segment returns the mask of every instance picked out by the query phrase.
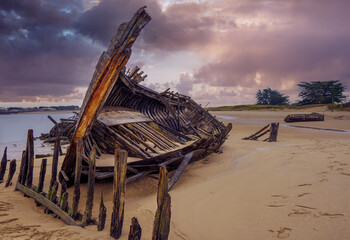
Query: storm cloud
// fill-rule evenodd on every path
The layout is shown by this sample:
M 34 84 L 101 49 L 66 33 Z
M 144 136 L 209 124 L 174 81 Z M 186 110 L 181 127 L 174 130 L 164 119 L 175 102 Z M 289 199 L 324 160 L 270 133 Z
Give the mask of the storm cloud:
M 65 101 L 82 99 L 85 89 L 89 83 L 97 60 L 120 23 L 128 21 L 137 9 L 146 5 L 152 20 L 141 34 L 134 47 L 140 58 L 135 57 L 130 65 L 137 63 L 150 68 L 173 68 L 175 63 L 166 61 L 166 56 L 191 52 L 203 60 L 200 66 L 189 69 L 178 69 L 177 82 L 152 82 L 152 75 L 148 78 L 146 85 L 161 90 L 171 85 L 181 93 L 191 95 L 194 99 L 203 103 L 210 102 L 214 105 L 229 105 L 245 103 L 254 103 L 256 90 L 270 87 L 292 96 L 292 101 L 296 98 L 298 91 L 296 84 L 302 81 L 341 79 L 343 84 L 350 88 L 350 72 L 348 65 L 350 58 L 350 30 L 347 25 L 350 20 L 350 2 L 345 0 L 329 1 L 322 0 L 294 1 L 223 0 L 209 1 L 104 0 L 100 1 L 76 0 L 72 1 L 2 0 L 0 4 L 0 102 L 39 101 Z M 159 59 L 159 66 L 149 66 L 148 55 L 154 63 Z M 181 60 L 189 65 L 196 60 L 185 57 Z

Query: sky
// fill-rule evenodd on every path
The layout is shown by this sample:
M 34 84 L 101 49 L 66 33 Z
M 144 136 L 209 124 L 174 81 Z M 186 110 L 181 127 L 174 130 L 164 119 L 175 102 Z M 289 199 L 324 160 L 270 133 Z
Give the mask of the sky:
M 339 79 L 347 88 L 346 94 L 350 100 L 350 0 L 296 0 L 292 1 L 274 0 L 269 1 L 259 0 L 127 0 L 0 0 L 0 107 L 20 106 L 69 105 L 80 105 L 95 68 L 98 58 L 107 47 L 119 24 L 128 21 L 139 8 L 146 5 L 152 20 L 142 31 L 132 50 L 132 56 L 126 67 L 139 66 L 149 76 L 142 84 L 159 92 L 168 88 L 189 96 L 203 105 L 215 106 L 249 104 L 256 103 L 255 95 L 258 90 L 269 87 L 289 96 L 292 103 L 298 99 L 298 83 L 304 81 L 323 81 Z

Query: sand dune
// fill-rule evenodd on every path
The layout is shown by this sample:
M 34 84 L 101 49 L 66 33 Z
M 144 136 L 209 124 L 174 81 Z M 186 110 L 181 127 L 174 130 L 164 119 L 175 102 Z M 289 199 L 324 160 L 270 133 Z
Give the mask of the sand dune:
M 214 154 L 189 166 L 183 175 L 170 193 L 172 200 L 172 211 L 170 239 L 327 239 L 348 239 L 350 235 L 348 224 L 350 220 L 350 133 L 289 127 L 284 125 L 283 118 L 294 111 L 243 111 L 239 112 L 213 112 L 219 116 L 237 117 L 230 119 L 223 119 L 224 122 L 233 122 L 233 129 L 222 147 L 223 154 Z M 42 207 L 36 207 L 32 199 L 23 197 L 21 193 L 12 191 L 14 187 L 4 188 L 4 184 L 0 184 L 0 239 L 110 239 L 109 234 L 110 216 L 112 208 L 112 183 L 107 182 L 96 184 L 93 216 L 97 218 L 100 192 L 104 188 L 107 217 L 106 230 L 98 232 L 95 225 L 84 228 L 66 226 L 62 221 L 44 213 Z M 141 239 L 150 239 L 156 205 L 157 180 L 145 178 L 127 185 L 125 217 L 122 239 L 127 239 L 131 217 L 137 217 L 143 230 Z M 326 112 L 326 122 L 295 123 L 299 125 L 350 130 L 350 112 L 330 112 Z M 281 125 L 277 143 L 270 143 L 259 141 L 245 141 L 241 139 L 256 131 L 265 124 L 277 120 Z M 84 212 L 85 204 L 86 184 L 83 184 L 80 212 Z M 34 184 L 37 184 L 40 160 L 36 160 Z M 49 170 L 46 177 L 47 186 L 50 178 Z M 70 188 L 69 193 L 74 189 Z

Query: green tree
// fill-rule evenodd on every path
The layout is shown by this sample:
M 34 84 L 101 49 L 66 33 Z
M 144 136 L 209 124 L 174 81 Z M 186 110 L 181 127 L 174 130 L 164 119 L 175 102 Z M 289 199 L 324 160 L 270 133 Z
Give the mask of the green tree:
M 284 95 L 284 94 L 279 93 L 277 90 L 273 90 L 269 88 L 261 90 L 260 91 L 259 89 L 256 95 L 257 103 L 257 104 L 268 105 L 285 105 L 289 103 L 289 97 Z
M 328 81 L 318 81 L 306 82 L 302 82 L 297 85 L 302 89 L 299 95 L 302 99 L 296 103 L 300 105 L 315 104 L 319 104 L 340 103 L 347 98 L 343 94 L 345 88 L 339 80 L 332 80 Z

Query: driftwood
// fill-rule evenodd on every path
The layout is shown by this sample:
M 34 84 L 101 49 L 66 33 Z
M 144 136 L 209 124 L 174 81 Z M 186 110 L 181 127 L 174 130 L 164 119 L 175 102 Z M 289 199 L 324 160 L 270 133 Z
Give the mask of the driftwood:
M 127 152 L 124 150 L 116 150 L 115 157 L 114 173 L 113 190 L 113 208 L 111 220 L 110 236 L 114 237 L 115 239 L 119 239 L 122 233 L 123 222 L 124 218 L 124 211 L 126 184 L 127 159 Z
M 265 126 L 261 129 L 248 137 L 243 138 L 242 140 L 257 140 L 261 137 L 268 133 L 271 133 L 268 135 L 270 136 L 265 139 L 262 141 L 275 142 L 277 141 L 278 130 L 279 128 L 279 124 L 278 122 L 276 123 L 272 123 Z
M 181 175 L 185 169 L 186 167 L 189 163 L 192 157 L 194 152 L 193 151 L 189 153 L 185 155 L 185 156 L 178 168 L 175 172 L 171 178 L 168 183 L 168 191 L 170 191 Z
M 86 202 L 86 206 L 82 222 L 82 226 L 84 227 L 90 224 L 91 223 L 94 194 L 95 173 L 96 151 L 95 148 L 93 148 L 90 158 L 89 167 L 89 172 L 88 185 Z
M 133 217 L 131 221 L 130 229 L 129 233 L 128 240 L 140 240 L 141 238 L 142 230 L 141 226 L 140 226 L 138 221 L 137 218 Z
M 4 178 L 5 173 L 7 165 L 7 147 L 5 147 L 2 159 L 0 165 L 0 183 L 2 183 Z
M 26 187 L 19 183 L 17 183 L 16 188 L 17 189 L 26 195 L 34 199 L 41 204 L 47 208 L 58 216 L 68 225 L 72 225 L 79 226 L 79 224 L 70 217 L 66 212 L 61 209 L 54 203 L 42 195 L 38 193 L 27 187 Z
M 8 177 L 6 182 L 5 187 L 7 187 L 11 184 L 12 184 L 11 182 L 14 174 L 16 170 L 16 160 L 14 159 L 15 160 L 11 160 L 10 165 Z
M 156 211 L 154 223 L 152 236 L 152 240 L 167 240 L 168 238 L 169 233 L 170 229 L 171 207 L 171 198 L 169 194 L 168 193 L 168 180 L 166 167 L 162 167 L 160 171 L 159 184 L 158 182 L 157 204 L 157 209 Z
M 287 116 L 284 120 L 286 122 L 296 122 L 313 121 L 324 121 L 324 115 L 317 113 L 314 112 L 310 114 L 291 114 Z

